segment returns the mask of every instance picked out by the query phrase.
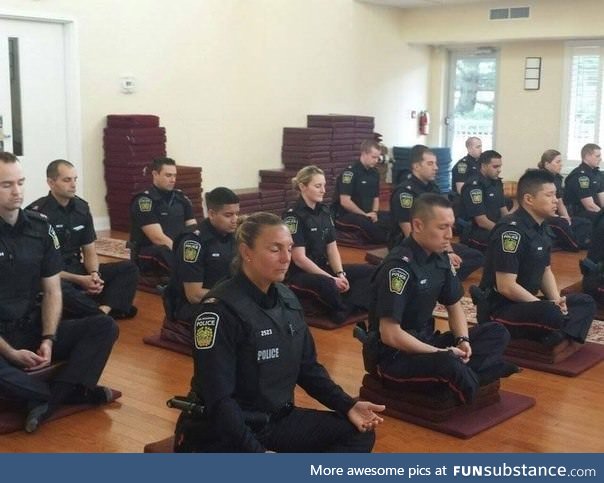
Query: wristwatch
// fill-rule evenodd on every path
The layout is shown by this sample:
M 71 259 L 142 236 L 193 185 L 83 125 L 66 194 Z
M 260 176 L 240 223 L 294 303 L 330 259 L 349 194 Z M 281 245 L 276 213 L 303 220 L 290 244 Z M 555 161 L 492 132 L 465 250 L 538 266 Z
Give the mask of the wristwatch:
M 342 275 L 345 277 L 346 276 L 346 272 L 342 270 L 343 271 L 340 271 L 336 272 L 336 276 L 338 277 Z
M 55 334 L 45 334 L 40 338 L 43 340 L 49 340 L 56 344 L 57 341 L 57 335 Z
M 456 347 L 457 346 L 462 342 L 466 342 L 470 343 L 470 341 L 469 337 L 465 336 L 458 336 L 454 339 L 454 343 Z

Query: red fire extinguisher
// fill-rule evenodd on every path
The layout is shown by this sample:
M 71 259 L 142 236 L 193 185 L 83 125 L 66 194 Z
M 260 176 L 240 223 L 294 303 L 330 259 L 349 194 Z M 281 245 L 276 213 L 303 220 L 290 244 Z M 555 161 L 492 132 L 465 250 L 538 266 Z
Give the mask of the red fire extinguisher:
M 429 128 L 430 122 L 429 113 L 426 111 L 421 111 L 419 115 L 419 122 L 418 120 L 419 128 L 419 134 L 422 135 L 428 135 L 429 133 Z

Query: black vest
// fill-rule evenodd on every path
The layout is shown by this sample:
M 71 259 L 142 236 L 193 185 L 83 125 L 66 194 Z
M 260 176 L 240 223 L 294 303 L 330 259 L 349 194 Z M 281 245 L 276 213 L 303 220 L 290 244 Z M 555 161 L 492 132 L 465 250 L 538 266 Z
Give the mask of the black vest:
M 243 325 L 248 336 L 245 342 L 239 346 L 239 357 L 244 361 L 255 361 L 255 367 L 248 367 L 249 373 L 239 373 L 238 377 L 244 379 L 236 383 L 237 389 L 243 386 L 247 389 L 241 393 L 235 393 L 234 397 L 243 409 L 260 411 L 271 413 L 294 401 L 294 389 L 297 383 L 307 328 L 300 303 L 293 293 L 283 284 L 275 283 L 278 294 L 277 302 L 273 308 L 265 309 L 260 306 L 248 295 L 242 292 L 233 278 L 219 284 L 207 294 L 206 301 L 212 297 L 219 300 Z M 268 336 L 260 336 L 261 332 L 270 329 L 272 333 Z

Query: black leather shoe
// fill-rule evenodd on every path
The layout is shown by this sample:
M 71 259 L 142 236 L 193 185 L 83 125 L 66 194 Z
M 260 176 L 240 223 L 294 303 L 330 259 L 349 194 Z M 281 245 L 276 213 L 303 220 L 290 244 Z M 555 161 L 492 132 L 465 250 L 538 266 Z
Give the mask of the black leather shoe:
M 112 309 L 109 314 L 111 317 L 118 320 L 123 319 L 131 319 L 135 317 L 137 315 L 138 311 L 137 307 L 133 306 L 131 306 L 128 310 L 124 312 L 124 311 Z

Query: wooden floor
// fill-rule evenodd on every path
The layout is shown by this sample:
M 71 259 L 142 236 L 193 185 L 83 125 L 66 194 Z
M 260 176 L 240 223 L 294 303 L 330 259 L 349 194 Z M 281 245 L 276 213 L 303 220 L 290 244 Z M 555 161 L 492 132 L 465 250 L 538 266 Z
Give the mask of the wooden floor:
M 44 425 L 33 436 L 22 432 L 0 436 L 0 452 L 141 452 L 145 444 L 172 435 L 177 412 L 166 407 L 165 401 L 173 395 L 187 393 L 193 364 L 189 357 L 142 344 L 142 337 L 160 330 L 163 310 L 159 296 L 139 292 L 135 302 L 140 311 L 136 319 L 120 322 L 121 334 L 100 382 L 123 391 L 123 397 L 112 405 L 78 414 Z M 604 362 L 574 379 L 528 370 L 503 381 L 504 389 L 536 397 L 537 406 L 468 440 L 462 440 L 390 418 L 377 431 L 375 452 L 604 452 L 602 397 L 604 393 Z M 352 328 L 346 327 L 333 331 L 313 330 L 320 361 L 326 366 L 333 378 L 351 394 L 357 395 L 363 372 L 360 344 L 352 337 Z M 577 260 L 585 255 L 560 252 L 553 255 L 553 267 L 562 288 L 578 280 Z M 346 262 L 362 261 L 364 253 L 359 250 L 341 249 Z M 321 407 L 299 389 L 296 395 L 298 405 Z M 474 275 L 465 284 L 476 283 L 479 275 Z

